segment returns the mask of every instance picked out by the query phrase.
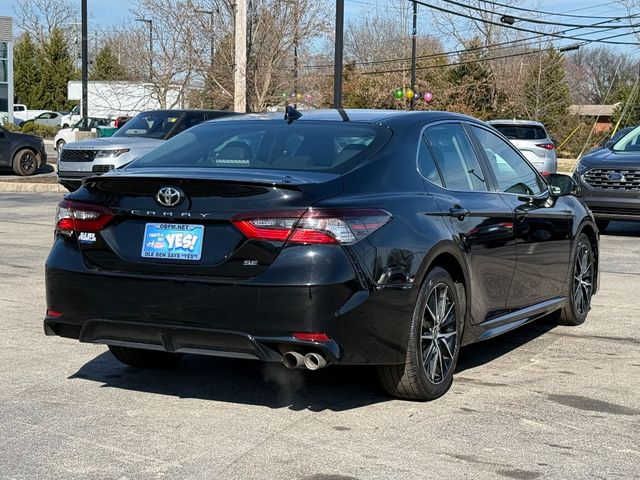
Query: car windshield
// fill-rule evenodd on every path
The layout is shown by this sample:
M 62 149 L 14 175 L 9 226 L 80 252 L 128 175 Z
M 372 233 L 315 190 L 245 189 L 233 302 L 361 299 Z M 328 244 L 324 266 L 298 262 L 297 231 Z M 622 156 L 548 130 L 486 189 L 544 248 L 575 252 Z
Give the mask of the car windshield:
M 266 121 L 248 121 L 211 122 L 197 126 L 178 135 L 130 164 L 129 168 L 161 167 L 233 168 L 290 170 L 344 173 L 371 155 L 387 142 L 392 133 L 386 128 L 365 124 L 352 124 L 316 121 L 299 121 L 289 125 L 280 120 Z
M 636 152 L 640 151 L 640 127 L 637 127 L 625 135 L 619 140 L 615 144 L 612 149 L 613 151 L 622 152 Z
M 491 125 L 506 137 L 511 140 L 542 140 L 547 138 L 546 130 L 540 126 L 532 125 L 518 125 L 496 124 Z
M 144 112 L 137 115 L 129 121 L 112 136 L 117 137 L 139 137 L 161 139 L 166 139 L 170 133 L 178 123 L 183 115 L 183 112 L 159 111 L 154 111 L 150 112 Z

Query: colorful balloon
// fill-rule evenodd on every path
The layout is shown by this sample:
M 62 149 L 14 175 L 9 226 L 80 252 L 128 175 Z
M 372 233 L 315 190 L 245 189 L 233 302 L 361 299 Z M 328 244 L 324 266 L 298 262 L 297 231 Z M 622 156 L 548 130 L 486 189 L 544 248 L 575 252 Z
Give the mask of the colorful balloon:
M 432 92 L 425 92 L 423 98 L 425 102 L 430 102 L 433 100 L 433 96 Z
M 407 99 L 412 99 L 414 97 L 414 93 L 412 89 L 410 88 L 409 88 L 405 90 L 405 95 Z
M 402 99 L 404 95 L 403 90 L 404 89 L 399 88 L 394 91 L 394 97 L 397 99 Z

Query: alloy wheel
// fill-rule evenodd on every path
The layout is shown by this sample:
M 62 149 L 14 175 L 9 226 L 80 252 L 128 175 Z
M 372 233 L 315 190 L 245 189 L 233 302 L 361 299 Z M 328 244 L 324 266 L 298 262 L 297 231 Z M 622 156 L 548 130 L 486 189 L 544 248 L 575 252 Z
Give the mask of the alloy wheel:
M 574 303 L 577 313 L 581 316 L 586 314 L 589 310 L 592 293 L 593 275 L 593 265 L 590 258 L 589 246 L 581 244 L 576 256 L 576 261 L 574 269 L 574 287 L 573 294 Z
M 34 171 L 36 167 L 36 159 L 34 154 L 30 152 L 25 152 L 20 159 L 20 168 L 22 172 L 26 175 L 28 175 Z
M 422 321 L 421 336 L 420 344 L 423 363 L 427 377 L 434 384 L 439 384 L 445 379 L 455 364 L 455 357 L 457 346 L 457 334 L 458 324 L 456 316 L 454 297 L 448 285 L 444 283 L 437 283 L 429 293 Z

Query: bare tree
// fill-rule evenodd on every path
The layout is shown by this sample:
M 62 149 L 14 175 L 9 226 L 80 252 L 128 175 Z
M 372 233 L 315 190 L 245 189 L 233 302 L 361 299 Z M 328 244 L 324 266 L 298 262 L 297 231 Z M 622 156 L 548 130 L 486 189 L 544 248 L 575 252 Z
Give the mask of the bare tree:
M 14 7 L 15 19 L 17 27 L 22 30 L 27 31 L 36 36 L 40 44 L 43 45 L 46 39 L 56 27 L 64 31 L 64 26 L 72 21 L 75 15 L 75 10 L 69 0 L 16 0 Z

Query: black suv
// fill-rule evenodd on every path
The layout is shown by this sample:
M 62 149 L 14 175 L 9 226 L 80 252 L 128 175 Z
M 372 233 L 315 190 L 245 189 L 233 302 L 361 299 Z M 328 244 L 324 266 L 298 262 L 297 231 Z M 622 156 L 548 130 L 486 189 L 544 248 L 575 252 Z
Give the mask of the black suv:
M 0 167 L 11 167 L 16 175 L 26 176 L 34 174 L 38 168 L 46 163 L 47 157 L 43 140 L 41 138 L 30 135 L 20 133 L 12 132 L 0 127 Z
M 580 161 L 574 174 L 575 180 L 579 183 L 582 199 L 592 211 L 600 230 L 604 230 L 611 220 L 640 220 L 640 127 L 637 127 L 621 138 L 614 144 L 585 156 Z

